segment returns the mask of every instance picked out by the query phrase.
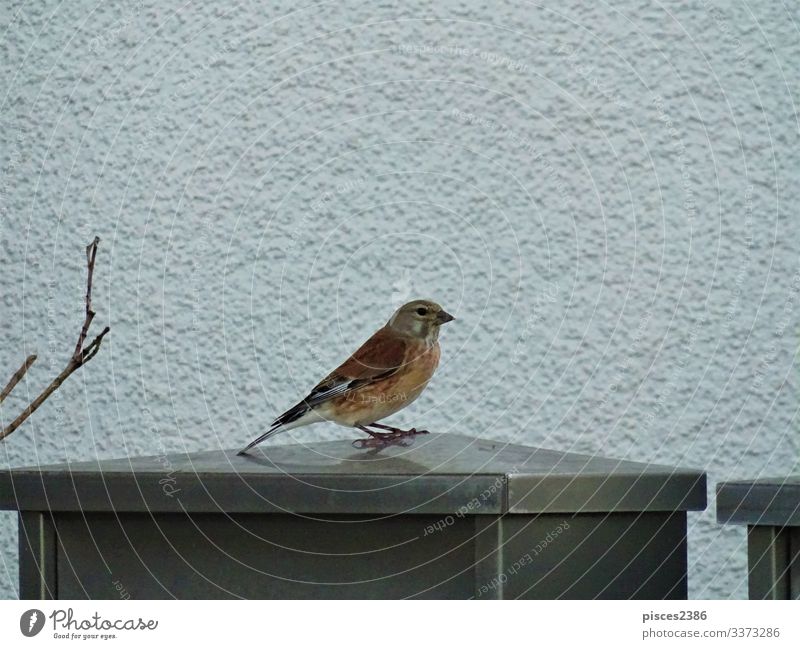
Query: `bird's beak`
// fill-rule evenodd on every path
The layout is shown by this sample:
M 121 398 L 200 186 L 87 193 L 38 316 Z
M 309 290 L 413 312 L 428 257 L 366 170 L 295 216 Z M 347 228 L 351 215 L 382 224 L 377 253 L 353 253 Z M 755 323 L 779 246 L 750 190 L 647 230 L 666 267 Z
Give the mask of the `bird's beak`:
M 450 314 L 443 310 L 441 310 L 437 315 L 437 321 L 440 325 L 454 320 L 456 318 Z

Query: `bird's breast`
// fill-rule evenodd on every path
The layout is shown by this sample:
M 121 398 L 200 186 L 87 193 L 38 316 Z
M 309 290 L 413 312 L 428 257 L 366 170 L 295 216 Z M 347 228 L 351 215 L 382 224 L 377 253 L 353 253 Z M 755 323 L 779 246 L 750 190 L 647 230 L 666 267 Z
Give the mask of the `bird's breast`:
M 411 395 L 415 398 L 420 394 L 437 369 L 440 357 L 440 350 L 438 342 L 429 347 L 423 343 L 413 346 L 403 367 L 391 378 L 395 379 L 394 390 Z

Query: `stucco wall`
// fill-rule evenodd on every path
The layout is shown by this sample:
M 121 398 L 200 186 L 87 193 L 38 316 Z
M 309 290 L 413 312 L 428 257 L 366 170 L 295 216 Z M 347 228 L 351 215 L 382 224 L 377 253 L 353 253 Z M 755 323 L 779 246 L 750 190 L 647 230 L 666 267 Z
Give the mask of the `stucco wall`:
M 41 358 L 1 411 L 5 423 L 65 364 L 82 318 L 83 248 L 95 233 L 102 237 L 96 277 L 96 328 L 110 322 L 113 329 L 101 353 L 0 447 L 0 466 L 240 446 L 385 321 L 396 303 L 414 295 L 437 298 L 459 317 L 443 334 L 443 363 L 427 394 L 394 421 L 555 448 L 708 469 L 710 489 L 709 511 L 690 515 L 690 578 L 693 597 L 744 597 L 744 531 L 714 524 L 713 484 L 722 479 L 784 474 L 797 466 L 799 264 L 797 66 L 800 55 L 796 20 L 781 3 L 691 3 L 681 9 L 649 2 L 594 3 L 565 0 L 552 3 L 339 3 L 185 7 L 176 13 L 161 3 L 3 3 L 0 43 L 2 304 L 0 366 L 9 375 L 29 352 Z M 16 517 L 0 514 L 0 596 L 16 597 Z M 347 437 L 346 430 L 326 425 L 296 433 L 304 441 Z

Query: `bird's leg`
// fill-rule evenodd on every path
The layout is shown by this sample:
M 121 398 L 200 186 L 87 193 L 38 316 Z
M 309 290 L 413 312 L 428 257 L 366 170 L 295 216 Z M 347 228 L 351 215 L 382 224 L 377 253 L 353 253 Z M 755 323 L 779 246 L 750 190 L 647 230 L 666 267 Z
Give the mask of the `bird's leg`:
M 410 441 L 405 439 L 418 433 L 427 433 L 427 431 L 417 431 L 414 429 L 407 431 L 391 427 L 375 424 L 369 424 L 371 426 L 384 428 L 390 432 L 382 433 L 373 430 L 363 425 L 357 425 L 355 427 L 371 436 L 369 439 L 361 439 L 353 442 L 353 446 L 360 449 L 369 448 L 379 449 L 393 445 L 408 446 Z
M 394 438 L 395 435 L 391 433 L 382 433 L 375 431 L 371 430 L 363 425 L 356 425 L 356 428 L 368 434 L 375 439 L 382 440 L 386 440 Z
M 411 435 L 422 434 L 427 434 L 430 432 L 426 430 L 417 430 L 415 427 L 407 430 L 402 429 L 377 423 L 372 423 L 371 426 L 389 431 L 389 434 L 394 438 Z
M 378 450 L 392 444 L 395 437 L 392 433 L 381 433 L 371 430 L 365 426 L 361 425 L 357 425 L 355 427 L 371 436 L 367 439 L 361 439 L 353 441 L 353 446 L 360 449 L 371 448 Z

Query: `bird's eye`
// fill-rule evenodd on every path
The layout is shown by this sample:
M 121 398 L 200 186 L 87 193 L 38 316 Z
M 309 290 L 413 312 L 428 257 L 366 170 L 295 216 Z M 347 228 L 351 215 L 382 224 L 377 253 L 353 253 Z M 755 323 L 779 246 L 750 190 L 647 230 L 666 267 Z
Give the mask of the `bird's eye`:
M 421 316 L 427 315 L 428 311 L 427 308 L 421 307 L 416 310 L 416 313 Z

